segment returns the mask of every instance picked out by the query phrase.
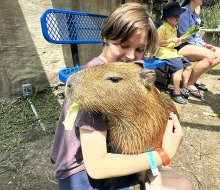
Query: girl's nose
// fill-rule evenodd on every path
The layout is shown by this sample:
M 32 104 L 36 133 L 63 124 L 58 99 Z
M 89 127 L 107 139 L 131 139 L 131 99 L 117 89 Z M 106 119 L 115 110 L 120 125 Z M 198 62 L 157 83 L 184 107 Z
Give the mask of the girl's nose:
M 125 54 L 127 55 L 125 55 L 127 60 L 125 61 L 129 61 L 127 62 L 135 60 L 135 51 L 134 50 L 130 50 Z

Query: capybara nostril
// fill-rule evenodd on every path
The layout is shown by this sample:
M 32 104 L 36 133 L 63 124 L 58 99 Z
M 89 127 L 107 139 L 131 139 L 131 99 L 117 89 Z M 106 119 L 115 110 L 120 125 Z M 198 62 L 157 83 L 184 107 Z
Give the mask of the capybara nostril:
M 67 89 L 71 89 L 72 87 L 72 85 L 68 83 L 67 85 Z
M 66 86 L 66 93 L 71 93 L 73 89 L 73 85 L 69 83 L 67 83 Z

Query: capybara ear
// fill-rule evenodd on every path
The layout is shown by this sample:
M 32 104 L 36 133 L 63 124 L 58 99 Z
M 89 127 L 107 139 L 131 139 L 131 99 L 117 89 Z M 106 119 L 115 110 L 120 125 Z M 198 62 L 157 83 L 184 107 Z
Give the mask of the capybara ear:
M 155 76 L 155 72 L 152 70 L 151 70 L 144 68 L 143 70 L 142 68 L 139 74 L 140 78 L 141 78 L 143 83 L 145 87 L 147 87 L 155 82 L 156 78 Z

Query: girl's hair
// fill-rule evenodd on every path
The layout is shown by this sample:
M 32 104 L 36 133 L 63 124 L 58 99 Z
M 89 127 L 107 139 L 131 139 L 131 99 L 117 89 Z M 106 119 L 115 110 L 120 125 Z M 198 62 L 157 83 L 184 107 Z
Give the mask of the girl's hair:
M 109 16 L 104 25 L 101 33 L 102 39 L 106 37 L 106 40 L 119 40 L 119 43 L 123 43 L 132 37 L 133 34 L 140 31 L 146 32 L 147 34 L 146 52 L 154 54 L 157 49 L 158 41 L 158 37 L 156 29 L 154 25 L 154 23 L 149 13 L 146 8 L 142 5 L 138 3 L 125 3 L 120 6 Z
M 190 3 L 190 0 L 184 0 L 182 4 L 181 5 L 182 7 L 185 6 Z

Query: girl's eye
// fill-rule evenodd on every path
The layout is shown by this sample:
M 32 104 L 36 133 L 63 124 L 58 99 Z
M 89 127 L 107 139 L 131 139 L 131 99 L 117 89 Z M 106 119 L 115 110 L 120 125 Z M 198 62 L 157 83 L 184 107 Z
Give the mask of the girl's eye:
M 123 44 L 120 44 L 120 47 L 123 49 L 125 49 L 129 47 Z
M 136 51 L 141 53 L 145 51 L 146 50 L 142 48 L 138 48 Z

